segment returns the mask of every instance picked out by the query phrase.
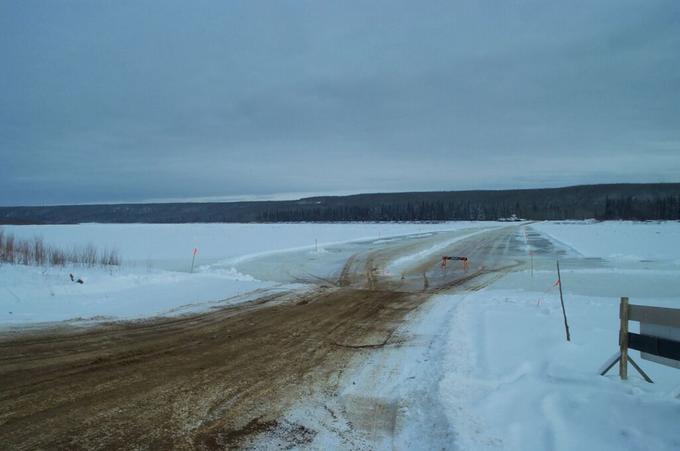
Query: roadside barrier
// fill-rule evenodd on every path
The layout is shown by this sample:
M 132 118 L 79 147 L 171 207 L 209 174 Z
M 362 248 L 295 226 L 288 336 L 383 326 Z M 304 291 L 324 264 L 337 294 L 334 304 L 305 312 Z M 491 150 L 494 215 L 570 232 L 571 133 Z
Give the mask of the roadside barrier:
M 646 306 L 629 304 L 629 297 L 621 297 L 619 313 L 620 320 L 619 341 L 619 351 L 606 362 L 600 374 L 605 375 L 615 364 L 619 362 L 619 375 L 622 380 L 628 379 L 628 361 L 648 383 L 654 383 L 651 379 L 637 364 L 629 354 L 629 349 L 638 350 L 642 359 L 680 369 L 680 309 Z M 628 326 L 629 321 L 636 321 L 640 323 L 640 333 L 630 333 Z
M 461 261 L 463 264 L 463 268 L 465 272 L 467 272 L 469 268 L 469 261 L 468 257 L 462 256 L 442 256 L 441 264 L 442 270 L 445 270 L 447 266 L 447 262 L 450 260 L 455 261 Z

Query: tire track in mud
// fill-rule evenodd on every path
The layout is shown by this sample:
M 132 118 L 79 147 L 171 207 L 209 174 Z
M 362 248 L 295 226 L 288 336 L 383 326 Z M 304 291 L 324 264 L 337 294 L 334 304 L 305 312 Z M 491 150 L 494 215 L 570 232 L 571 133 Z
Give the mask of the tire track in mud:
M 484 267 L 469 273 L 452 272 L 444 278 L 437 274 L 438 256 L 425 263 L 419 275 L 429 280 L 423 293 L 423 282 L 395 281 L 380 274 L 381 254 L 353 255 L 344 265 L 335 287 L 319 288 L 309 293 L 276 293 L 240 305 L 183 317 L 106 324 L 88 329 L 52 329 L 0 335 L 0 436 L 6 449 L 225 449 L 247 445 L 251 438 L 266 431 L 280 430 L 281 415 L 289 405 L 315 390 L 334 391 L 333 382 L 355 354 L 386 346 L 408 313 L 423 304 L 430 295 L 512 270 L 515 266 Z M 490 254 L 507 233 L 493 231 L 458 243 L 456 248 L 484 255 L 491 261 Z M 300 446 L 312 439 L 315 432 L 287 423 L 281 441 Z M 397 284 L 400 290 L 387 289 Z
M 338 279 L 337 285 L 341 287 L 345 287 L 351 285 L 351 276 L 352 268 L 354 261 L 356 257 L 354 255 L 349 258 L 344 265 L 340 275 Z
M 216 323 L 208 314 L 204 321 L 189 321 L 186 329 L 157 337 L 158 325 L 153 326 L 146 337 L 143 325 L 107 326 L 62 339 L 58 346 L 68 346 L 72 351 L 46 359 L 46 365 L 2 367 L 0 377 L 2 387 L 0 435 L 11 449 L 60 448 L 182 448 L 217 449 L 235 445 L 253 425 L 252 421 L 270 425 L 312 380 L 325 380 L 349 359 L 352 347 L 380 344 L 402 316 L 422 302 L 421 297 L 407 293 L 354 289 L 333 289 L 316 295 L 302 306 L 295 297 L 288 303 L 226 316 Z M 49 354 L 49 336 L 42 340 L 14 340 L 11 347 L 3 347 L 1 358 L 15 361 L 38 347 Z M 79 347 L 98 346 L 102 334 L 114 337 L 100 357 L 92 359 L 93 350 L 83 356 Z M 134 331 L 135 341 L 127 340 L 122 330 Z

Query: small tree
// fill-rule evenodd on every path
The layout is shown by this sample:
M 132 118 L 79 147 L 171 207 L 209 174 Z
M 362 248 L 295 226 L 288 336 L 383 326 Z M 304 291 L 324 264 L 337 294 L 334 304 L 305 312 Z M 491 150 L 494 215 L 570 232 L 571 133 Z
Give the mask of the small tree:
M 10 263 L 15 263 L 15 258 L 14 254 L 15 250 L 15 240 L 13 235 L 10 234 L 6 236 L 4 246 L 4 251 L 3 255 L 4 257 L 4 261 Z

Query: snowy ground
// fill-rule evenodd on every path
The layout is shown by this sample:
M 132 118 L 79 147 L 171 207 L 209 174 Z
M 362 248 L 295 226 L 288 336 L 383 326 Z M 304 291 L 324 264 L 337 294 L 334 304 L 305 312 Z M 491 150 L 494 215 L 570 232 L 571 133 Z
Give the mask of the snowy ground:
M 491 289 L 470 294 L 442 297 L 439 302 L 451 302 L 450 322 L 443 376 L 438 385 L 440 398 L 450 424 L 454 426 L 458 449 L 625 450 L 675 450 L 680 446 L 680 400 L 676 399 L 680 385 L 678 370 L 643 361 L 634 353 L 635 359 L 657 383 L 648 385 L 630 368 L 630 381 L 619 381 L 616 367 L 605 378 L 597 374 L 598 369 L 617 349 L 618 330 L 616 300 L 569 295 L 568 304 L 572 343 L 565 342 L 559 301 L 548 299 L 540 306 L 536 306 L 536 293 L 498 289 Z
M 338 393 L 308 393 L 288 413 L 282 424 L 301 424 L 316 432 L 310 449 L 357 448 L 398 449 L 523 450 L 680 450 L 680 371 L 643 360 L 636 351 L 631 354 L 656 383 L 647 385 L 631 367 L 628 382 L 619 381 L 615 368 L 608 376 L 598 376 L 598 368 L 617 350 L 619 296 L 629 296 L 632 303 L 680 308 L 680 223 L 582 222 L 535 223 L 518 229 L 518 238 L 525 241 L 524 266 L 480 290 L 437 295 L 412 315 L 385 348 L 360 351 L 352 365 L 337 376 Z M 12 227 L 8 230 L 23 236 L 41 235 L 51 244 L 67 245 L 91 241 L 103 247 L 117 247 L 128 265 L 116 270 L 77 270 L 87 281 L 81 286 L 66 281 L 69 270 L 0 266 L 0 325 L 67 319 L 77 317 L 138 317 L 177 311 L 178 307 L 191 303 L 180 312 L 208 307 L 211 302 L 256 289 L 278 289 L 290 282 L 292 272 L 281 275 L 282 262 L 293 262 L 299 275 L 317 268 L 319 274 L 329 274 L 355 251 L 454 228 L 467 236 L 493 224 L 452 223 L 448 224 L 238 225 L 185 225 L 181 226 L 107 225 Z M 566 306 L 573 341 L 566 343 L 556 281 L 555 259 L 559 255 Z M 394 259 L 395 268 L 427 254 L 442 249 L 430 244 Z M 197 274 L 186 273 L 192 247 L 200 247 L 201 269 Z M 547 241 L 554 243 L 555 255 L 534 256 L 532 271 L 530 253 Z M 376 419 L 366 431 L 352 429 L 353 424 L 371 424 L 366 418 Z M 272 446 L 272 437 L 264 436 L 259 444 L 266 449 Z M 451 245 L 460 238 L 446 235 Z
M 638 351 L 632 356 L 656 383 L 648 384 L 630 367 L 628 382 L 620 381 L 615 367 L 606 377 L 599 376 L 596 371 L 618 348 L 618 308 L 620 296 L 629 296 L 632 303 L 680 308 L 680 223 L 645 223 L 613 222 L 608 223 L 544 223 L 532 225 L 527 234 L 529 247 L 537 233 L 570 246 L 573 251 L 561 258 L 563 286 L 572 342 L 565 341 L 558 291 L 553 285 L 556 275 L 551 259 L 536 262 L 533 278 L 530 271 L 513 273 L 482 291 L 442 297 L 441 301 L 452 304 L 443 376 L 439 384 L 441 399 L 450 422 L 455 428 L 459 449 L 625 450 L 680 450 L 680 371 L 640 359 Z M 630 323 L 636 331 L 637 323 Z
M 254 279 L 236 272 L 200 273 L 173 272 L 154 269 L 128 268 L 85 268 L 77 267 L 55 268 L 43 268 L 3 265 L 0 269 L 0 326 L 16 326 L 59 321 L 77 321 L 82 324 L 119 319 L 127 319 L 201 311 L 217 306 L 227 305 L 245 300 L 241 295 L 255 291 L 294 288 Z M 72 283 L 69 277 L 70 272 L 84 280 L 84 284 Z
M 443 223 L 403 223 L 287 224 L 91 224 L 67 225 L 1 226 L 5 231 L 22 238 L 42 237 L 50 244 L 67 249 L 75 245 L 93 244 L 100 249 L 117 249 L 126 265 L 187 272 L 190 268 L 193 248 L 199 249 L 196 265 L 208 265 L 225 260 L 264 255 L 295 249 L 314 249 L 316 244 L 321 247 L 335 243 L 393 237 L 407 234 L 428 233 L 437 231 L 486 226 L 494 223 L 464 222 Z
M 317 271 L 322 267 L 325 275 L 337 272 L 352 251 L 390 241 L 420 237 L 438 231 L 493 227 L 493 223 L 456 222 L 431 224 L 409 223 L 293 224 L 186 224 L 174 225 L 134 224 L 97 224 L 30 226 L 3 226 L 4 231 L 20 238 L 43 237 L 48 244 L 66 249 L 91 243 L 99 249 L 117 249 L 123 260 L 123 266 L 110 268 L 43 268 L 14 265 L 0 265 L 0 327 L 69 320 L 90 321 L 134 318 L 199 311 L 248 299 L 247 292 L 261 293 L 265 290 L 300 288 L 288 274 L 299 266 L 311 266 Z M 189 274 L 193 248 L 198 248 L 195 273 Z M 84 280 L 85 284 L 75 284 L 70 281 L 69 274 Z M 262 271 L 270 260 L 275 263 L 268 273 Z
M 532 225 L 533 229 L 546 234 L 578 250 L 580 254 L 586 257 L 597 257 L 617 261 L 629 260 L 634 262 L 643 260 L 670 261 L 680 264 L 680 251 L 677 247 L 680 243 L 680 224 L 676 222 L 643 222 L 617 221 L 599 222 L 577 221 L 563 222 L 545 222 Z

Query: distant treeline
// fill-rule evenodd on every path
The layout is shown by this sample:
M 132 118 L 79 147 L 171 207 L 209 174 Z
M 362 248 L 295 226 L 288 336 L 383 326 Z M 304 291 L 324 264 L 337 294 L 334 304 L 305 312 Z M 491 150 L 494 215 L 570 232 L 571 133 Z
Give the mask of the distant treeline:
M 60 224 L 90 222 L 111 223 L 179 223 L 202 222 L 304 222 L 386 221 L 494 220 L 514 217 L 535 220 L 587 219 L 680 220 L 680 183 L 669 184 L 627 184 L 587 185 L 563 188 L 484 191 L 417 192 L 316 197 L 290 201 L 211 203 L 176 203 L 18 207 L 0 207 L 0 224 Z

